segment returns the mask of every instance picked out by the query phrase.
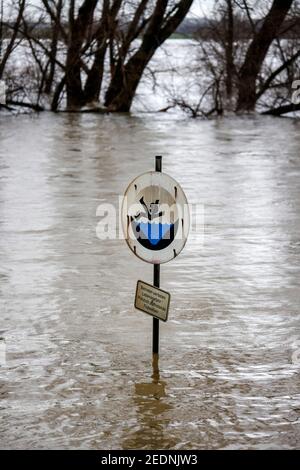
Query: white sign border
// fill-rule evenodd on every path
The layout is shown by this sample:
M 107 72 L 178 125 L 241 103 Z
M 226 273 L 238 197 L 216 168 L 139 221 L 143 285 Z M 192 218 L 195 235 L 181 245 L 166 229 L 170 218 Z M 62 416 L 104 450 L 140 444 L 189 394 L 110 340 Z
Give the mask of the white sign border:
M 149 171 L 138 176 L 130 183 L 126 189 L 122 205 L 121 214 L 122 226 L 126 242 L 131 250 L 137 257 L 146 262 L 153 264 L 162 264 L 168 262 L 177 257 L 184 247 L 186 243 L 188 236 L 190 224 L 190 217 L 187 199 L 183 190 L 176 180 L 167 174 L 162 172 L 153 171 Z M 180 204 L 182 213 L 185 218 L 181 220 L 182 225 L 177 232 L 174 241 L 167 247 L 158 251 L 147 249 L 134 240 L 129 237 L 128 232 L 128 223 L 127 219 L 128 213 L 128 207 L 134 200 L 134 194 L 151 185 L 156 186 L 160 186 L 172 194 L 176 186 L 176 197 L 174 196 L 177 205 Z M 179 237 L 180 233 L 183 237 Z

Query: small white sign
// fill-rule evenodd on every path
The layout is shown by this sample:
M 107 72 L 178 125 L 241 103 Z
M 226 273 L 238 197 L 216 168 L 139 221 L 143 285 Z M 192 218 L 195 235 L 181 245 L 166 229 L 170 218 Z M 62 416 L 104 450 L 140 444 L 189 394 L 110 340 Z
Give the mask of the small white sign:
M 167 321 L 169 309 L 170 299 L 170 295 L 169 293 L 151 285 L 140 280 L 137 283 L 135 301 L 135 308 L 136 308 L 163 321 Z

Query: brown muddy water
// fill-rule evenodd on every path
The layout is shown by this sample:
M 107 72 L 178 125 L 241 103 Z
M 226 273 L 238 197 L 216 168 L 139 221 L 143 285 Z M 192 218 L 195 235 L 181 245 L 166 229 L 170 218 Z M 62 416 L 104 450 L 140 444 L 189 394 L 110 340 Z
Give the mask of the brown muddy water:
M 23 116 L 0 119 L 0 293 L 1 329 L 0 448 L 175 449 L 300 448 L 300 317 L 300 123 L 289 119 L 249 118 L 203 122 L 154 115 L 126 116 L 58 115 L 45 114 L 39 117 Z M 155 154 L 164 154 L 163 169 L 181 183 L 190 202 L 204 208 L 204 230 L 192 235 L 179 258 L 161 267 L 161 286 L 172 294 L 169 322 L 161 325 L 161 354 L 158 372 L 151 369 L 151 318 L 133 308 L 135 286 L 138 278 L 151 283 L 152 267 L 133 256 L 122 239 L 100 241 L 96 235 L 98 205 L 103 202 L 116 202 L 132 178 L 153 168 Z

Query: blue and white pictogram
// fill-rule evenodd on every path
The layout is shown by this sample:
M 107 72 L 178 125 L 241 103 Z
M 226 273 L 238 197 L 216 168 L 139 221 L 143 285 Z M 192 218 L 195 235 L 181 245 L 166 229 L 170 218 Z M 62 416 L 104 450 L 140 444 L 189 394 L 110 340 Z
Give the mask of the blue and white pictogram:
M 123 228 L 126 240 L 131 250 L 139 257 L 145 261 L 155 264 L 159 264 L 169 261 L 177 256 L 184 246 L 186 241 L 189 227 L 189 213 L 187 201 L 183 191 L 176 181 L 168 175 L 158 172 L 148 172 L 136 178 L 129 186 L 126 191 L 122 211 L 122 218 Z

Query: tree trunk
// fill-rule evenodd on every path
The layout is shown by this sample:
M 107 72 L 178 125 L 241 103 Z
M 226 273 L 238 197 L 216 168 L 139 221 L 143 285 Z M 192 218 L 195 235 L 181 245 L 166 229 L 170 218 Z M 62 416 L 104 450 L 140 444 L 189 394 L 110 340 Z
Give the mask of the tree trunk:
M 178 2 L 175 9 L 173 15 L 169 15 L 166 20 L 165 15 L 168 4 L 168 0 L 157 0 L 155 7 L 139 48 L 128 61 L 124 64 L 126 58 L 120 58 L 116 67 L 105 97 L 105 105 L 112 111 L 125 112 L 129 111 L 138 85 L 145 69 L 150 60 L 158 48 L 175 30 L 187 14 L 193 0 L 182 0 Z
M 57 56 L 58 34 L 58 30 L 56 24 L 52 23 L 52 35 L 50 51 L 52 58 L 49 59 L 48 66 L 49 72 L 48 70 L 46 74 L 45 81 L 44 92 L 49 95 L 51 92 L 54 79 L 56 66 L 56 62 L 55 60 Z
M 18 14 L 12 29 L 13 29 L 12 35 L 4 52 L 1 56 L 0 59 L 2 59 L 0 62 L 0 79 L 2 78 L 6 64 L 10 56 L 13 51 L 19 30 L 19 28 L 23 18 L 23 14 L 25 9 L 25 0 L 19 0 L 18 7 Z M 3 12 L 1 14 L 3 17 Z
M 233 84 L 234 64 L 233 53 L 234 31 L 234 24 L 233 11 L 232 0 L 226 0 L 227 5 L 226 38 L 226 52 L 225 50 L 226 56 L 226 77 L 225 81 L 227 108 L 231 109 L 232 96 L 233 90 Z
M 56 14 L 55 19 L 51 19 L 52 33 L 49 62 L 48 66 L 49 70 L 46 75 L 45 81 L 44 92 L 49 95 L 51 93 L 55 75 L 56 67 L 56 60 L 58 48 L 58 44 L 60 28 L 59 26 L 61 23 L 61 16 L 63 4 L 63 0 L 58 0 L 56 7 Z M 43 3 L 50 8 L 45 0 Z
M 283 105 L 269 110 L 262 113 L 264 115 L 270 115 L 279 117 L 285 114 L 293 112 L 299 112 L 300 110 L 300 103 L 295 104 L 291 103 L 292 104 Z
M 104 0 L 101 21 L 96 34 L 97 48 L 94 54 L 94 58 L 92 66 L 87 77 L 84 89 L 84 98 L 85 104 L 98 101 L 101 89 L 104 70 L 104 61 L 107 48 L 109 35 L 114 33 L 115 19 L 123 0 L 114 0 L 114 1 L 110 9 L 109 0 Z
M 57 85 L 54 92 L 51 104 L 51 111 L 52 111 L 56 112 L 58 109 L 60 98 L 62 93 L 65 86 L 66 81 L 66 77 L 64 75 L 63 77 Z
M 105 104 L 109 109 L 110 111 L 127 112 L 129 111 L 138 85 L 141 79 L 143 73 L 155 50 L 149 51 L 140 50 L 128 63 L 123 70 L 122 65 L 118 64 L 110 85 L 107 91 Z
M 95 55 L 92 67 L 87 77 L 84 89 L 84 95 L 83 99 L 85 104 L 91 103 L 99 100 L 99 96 L 100 94 L 103 77 L 104 67 L 104 61 L 106 50 L 106 45 L 99 44 L 98 49 L 95 53 Z
M 292 4 L 293 0 L 273 0 L 271 8 L 264 20 L 262 25 L 257 33 L 255 33 L 254 37 L 247 51 L 245 60 L 240 70 L 238 88 L 238 98 L 236 111 L 253 111 L 256 103 L 256 81 L 267 53 L 272 42 L 278 33 L 283 22 Z
M 84 95 L 81 78 L 81 52 L 88 28 L 93 18 L 94 11 L 97 4 L 98 0 L 84 0 L 79 9 L 77 18 L 74 20 L 74 0 L 72 0 L 69 10 L 69 26 L 70 30 L 69 37 L 69 43 L 67 52 L 66 69 L 66 81 L 67 103 L 67 108 L 71 110 L 73 109 L 80 108 L 84 103 Z

